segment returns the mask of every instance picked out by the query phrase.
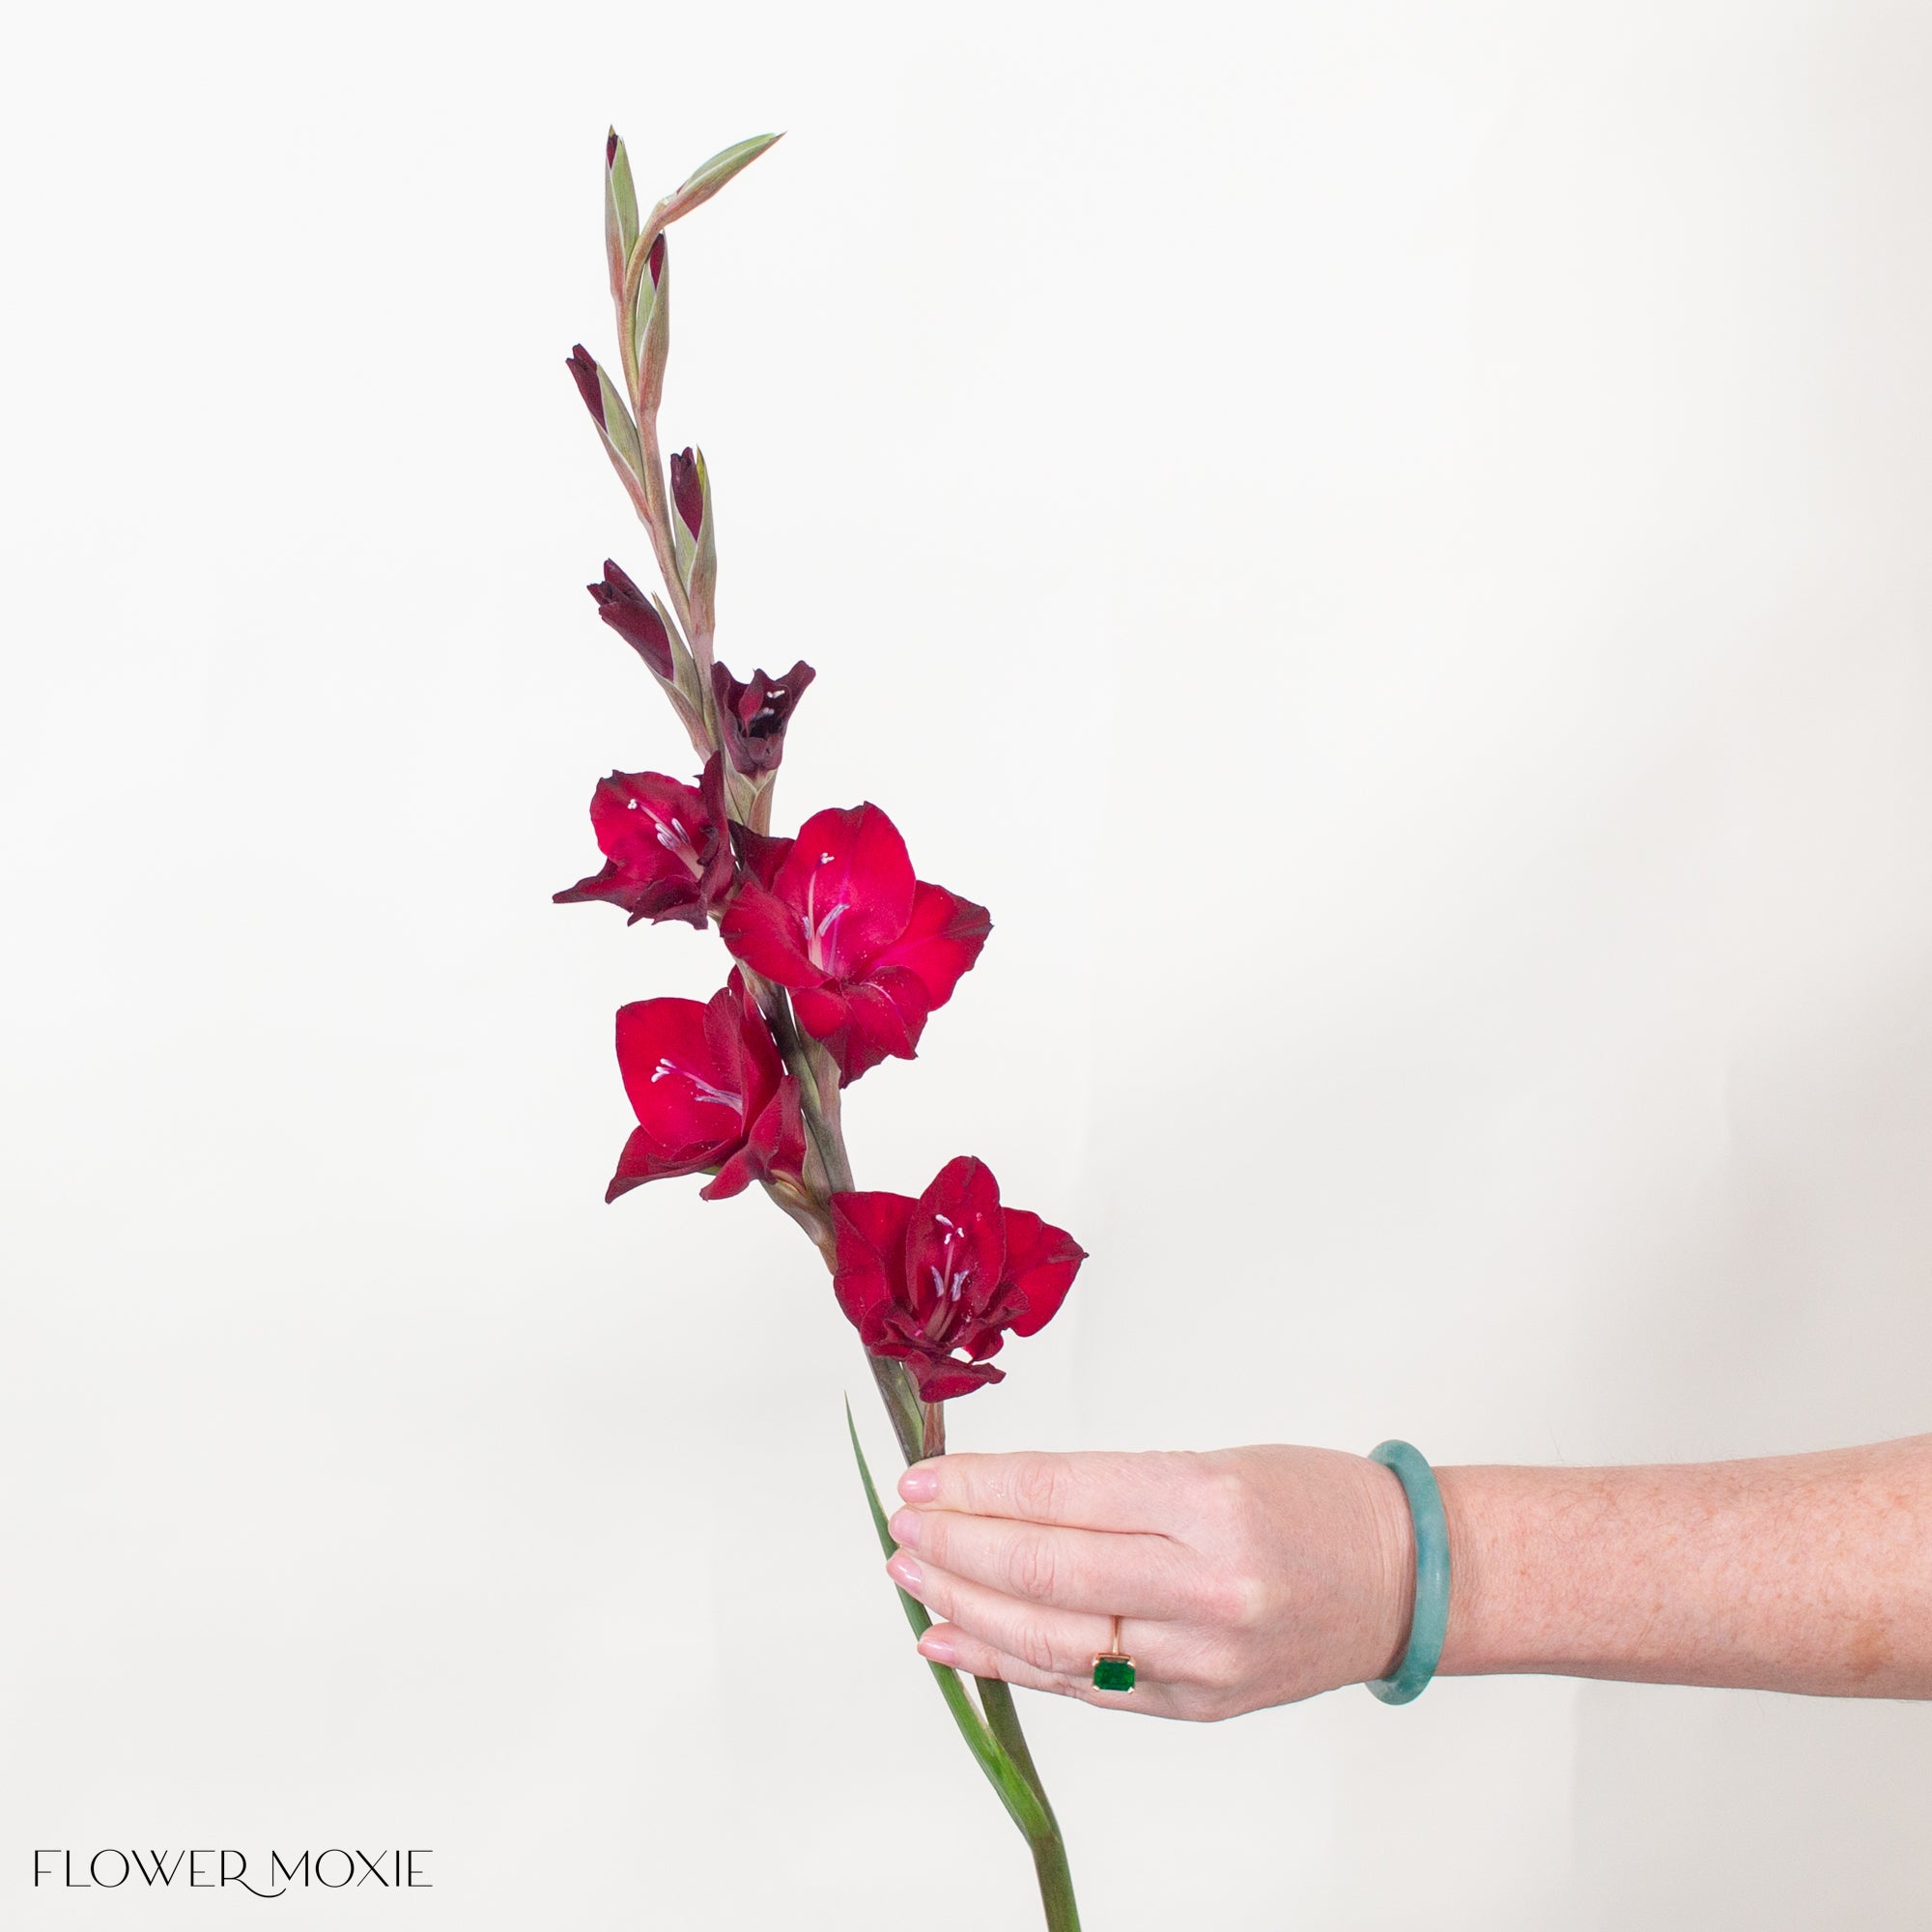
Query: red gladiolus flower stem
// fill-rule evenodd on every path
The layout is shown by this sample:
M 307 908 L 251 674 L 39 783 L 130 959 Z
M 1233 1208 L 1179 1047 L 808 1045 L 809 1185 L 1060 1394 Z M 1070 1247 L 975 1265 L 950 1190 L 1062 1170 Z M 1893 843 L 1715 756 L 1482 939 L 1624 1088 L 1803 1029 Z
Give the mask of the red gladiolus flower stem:
M 785 983 L 753 970 L 737 942 L 726 940 L 799 1097 L 786 1161 L 778 1165 L 764 1147 L 759 1181 L 772 1201 L 807 1233 L 835 1277 L 838 1271 L 833 1195 L 857 1193 L 841 1124 L 841 1087 L 886 1054 L 908 1057 L 930 1007 L 944 1004 L 960 973 L 970 967 L 987 929 L 984 910 L 915 880 L 900 848 L 905 895 L 894 934 L 911 950 L 903 959 L 883 952 L 873 983 L 870 955 L 855 952 L 851 973 L 817 988 L 799 979 L 816 1035 L 806 1033 Z M 669 284 L 664 231 L 729 178 L 699 173 L 640 218 L 628 253 L 614 241 L 611 265 L 623 379 L 637 432 L 641 474 L 606 432 L 611 460 L 651 543 L 679 644 L 696 669 L 695 694 L 683 688 L 688 668 L 673 654 L 670 679 L 653 665 L 695 740 L 700 759 L 722 758 L 716 788 L 705 792 L 711 821 L 724 840 L 719 863 L 728 867 L 732 847 L 727 817 L 755 835 L 769 836 L 775 770 L 738 770 L 727 744 L 715 683 L 709 503 L 704 504 L 704 565 L 682 571 L 657 421 L 668 348 Z M 982 1721 L 952 1672 L 934 1664 L 966 1739 L 1026 1838 L 1035 1861 L 1048 1932 L 1080 1932 L 1063 1837 L 1004 1682 L 977 1679 Z M 684 881 L 646 848 L 641 857 L 621 838 L 606 843 L 606 870 L 565 895 L 613 898 L 640 917 L 692 917 L 698 925 L 722 918 L 719 897 L 695 871 L 690 894 L 666 892 Z M 945 1452 L 944 1402 L 922 1400 L 918 1376 L 906 1360 L 865 1351 L 906 1463 Z M 641 807 L 655 799 L 654 784 L 688 806 L 673 781 L 650 774 L 613 775 L 610 783 L 630 786 Z M 824 969 L 819 930 L 809 952 L 811 967 Z M 650 1177 L 647 1146 L 644 1174 L 619 1172 L 627 1185 Z M 848 1016 L 854 1000 L 864 1000 L 862 1020 Z M 639 298 L 651 301 L 639 327 Z M 795 1132 L 805 1127 L 802 1161 Z M 730 1157 L 750 1159 L 748 1144 Z M 878 814 L 892 841 L 898 834 Z

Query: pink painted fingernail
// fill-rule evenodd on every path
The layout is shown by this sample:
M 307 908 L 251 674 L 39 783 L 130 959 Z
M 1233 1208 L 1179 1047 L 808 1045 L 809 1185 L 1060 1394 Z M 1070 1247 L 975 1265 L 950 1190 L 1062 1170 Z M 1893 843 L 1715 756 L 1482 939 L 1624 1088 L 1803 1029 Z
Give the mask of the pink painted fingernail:
M 888 1572 L 900 1586 L 910 1593 L 917 1595 L 923 1583 L 923 1576 L 919 1565 L 902 1551 L 894 1556 L 887 1565 Z
M 907 1469 L 900 1477 L 897 1486 L 899 1493 L 904 1500 L 916 1503 L 932 1501 L 937 1494 L 938 1479 L 936 1471 L 923 1464 Z
M 929 1634 L 921 1639 L 917 1647 L 921 1655 L 932 1662 L 946 1665 L 957 1663 L 957 1654 L 953 1644 L 942 1637 Z
M 909 1510 L 900 1510 L 895 1514 L 888 1523 L 888 1529 L 895 1542 L 904 1547 L 916 1547 L 919 1540 L 921 1520 L 916 1512 Z

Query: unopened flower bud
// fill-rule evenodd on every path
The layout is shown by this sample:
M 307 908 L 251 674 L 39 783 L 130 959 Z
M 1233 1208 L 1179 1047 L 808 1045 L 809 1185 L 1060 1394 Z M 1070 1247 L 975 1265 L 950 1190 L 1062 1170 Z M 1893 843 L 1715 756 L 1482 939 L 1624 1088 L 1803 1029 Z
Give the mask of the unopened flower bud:
M 600 372 L 595 361 L 581 343 L 574 347 L 566 363 L 584 402 L 600 428 L 607 427 Z
M 611 559 L 605 560 L 603 580 L 586 586 L 598 605 L 600 617 L 629 642 L 659 678 L 668 683 L 675 679 L 669 633 L 656 609 L 636 583 Z
M 703 491 L 693 450 L 688 446 L 681 451 L 672 452 L 668 460 L 672 497 L 681 519 L 694 540 L 700 536 L 703 518 Z

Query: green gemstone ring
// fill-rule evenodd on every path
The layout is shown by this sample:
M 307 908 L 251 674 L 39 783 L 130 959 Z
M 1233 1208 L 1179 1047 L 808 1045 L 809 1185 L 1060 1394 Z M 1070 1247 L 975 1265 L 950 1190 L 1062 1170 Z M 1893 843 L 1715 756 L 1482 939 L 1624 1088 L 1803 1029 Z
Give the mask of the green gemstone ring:
M 1113 1618 L 1110 1649 L 1093 1656 L 1093 1687 L 1109 1691 L 1131 1692 L 1134 1689 L 1137 1675 L 1135 1660 L 1122 1649 L 1121 1619 L 1118 1615 Z

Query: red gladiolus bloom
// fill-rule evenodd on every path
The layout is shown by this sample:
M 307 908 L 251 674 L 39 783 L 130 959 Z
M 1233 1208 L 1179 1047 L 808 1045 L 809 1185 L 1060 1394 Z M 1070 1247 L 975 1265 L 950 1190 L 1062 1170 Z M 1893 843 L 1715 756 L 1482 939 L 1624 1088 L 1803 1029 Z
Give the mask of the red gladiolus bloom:
M 624 1006 L 616 1014 L 616 1049 L 622 1080 L 639 1124 L 629 1138 L 606 1195 L 607 1202 L 649 1180 L 715 1169 L 700 1198 L 717 1200 L 740 1193 L 754 1179 L 798 1179 L 805 1159 L 804 1130 L 796 1080 L 786 1073 L 765 1019 L 734 972 L 730 984 L 707 1002 L 661 997 Z
M 950 1162 L 918 1200 L 887 1192 L 847 1192 L 832 1196 L 836 1247 L 835 1293 L 869 1352 L 909 1362 L 923 1401 L 945 1401 L 1004 1378 L 987 1358 L 1000 1351 L 1006 1330 L 1025 1337 L 1038 1331 L 1059 1309 L 1086 1254 L 1069 1236 L 1030 1212 L 1002 1208 L 996 1179 L 979 1159 L 961 1156 Z
M 601 871 L 554 895 L 555 903 L 606 900 L 627 909 L 631 920 L 684 920 L 700 928 L 731 889 L 735 868 L 723 795 L 722 756 L 713 754 L 696 789 L 658 773 L 613 774 L 598 782 L 589 808 L 594 833 L 607 861 Z
M 886 814 L 872 804 L 822 810 L 807 821 L 795 840 L 758 839 L 754 860 L 720 927 L 728 950 L 762 976 L 789 989 L 797 1018 L 808 1033 L 829 1045 L 847 1083 L 890 1056 L 912 1058 L 928 1013 L 949 1000 L 960 976 L 974 964 L 991 925 L 984 908 L 915 878 L 904 841 Z

